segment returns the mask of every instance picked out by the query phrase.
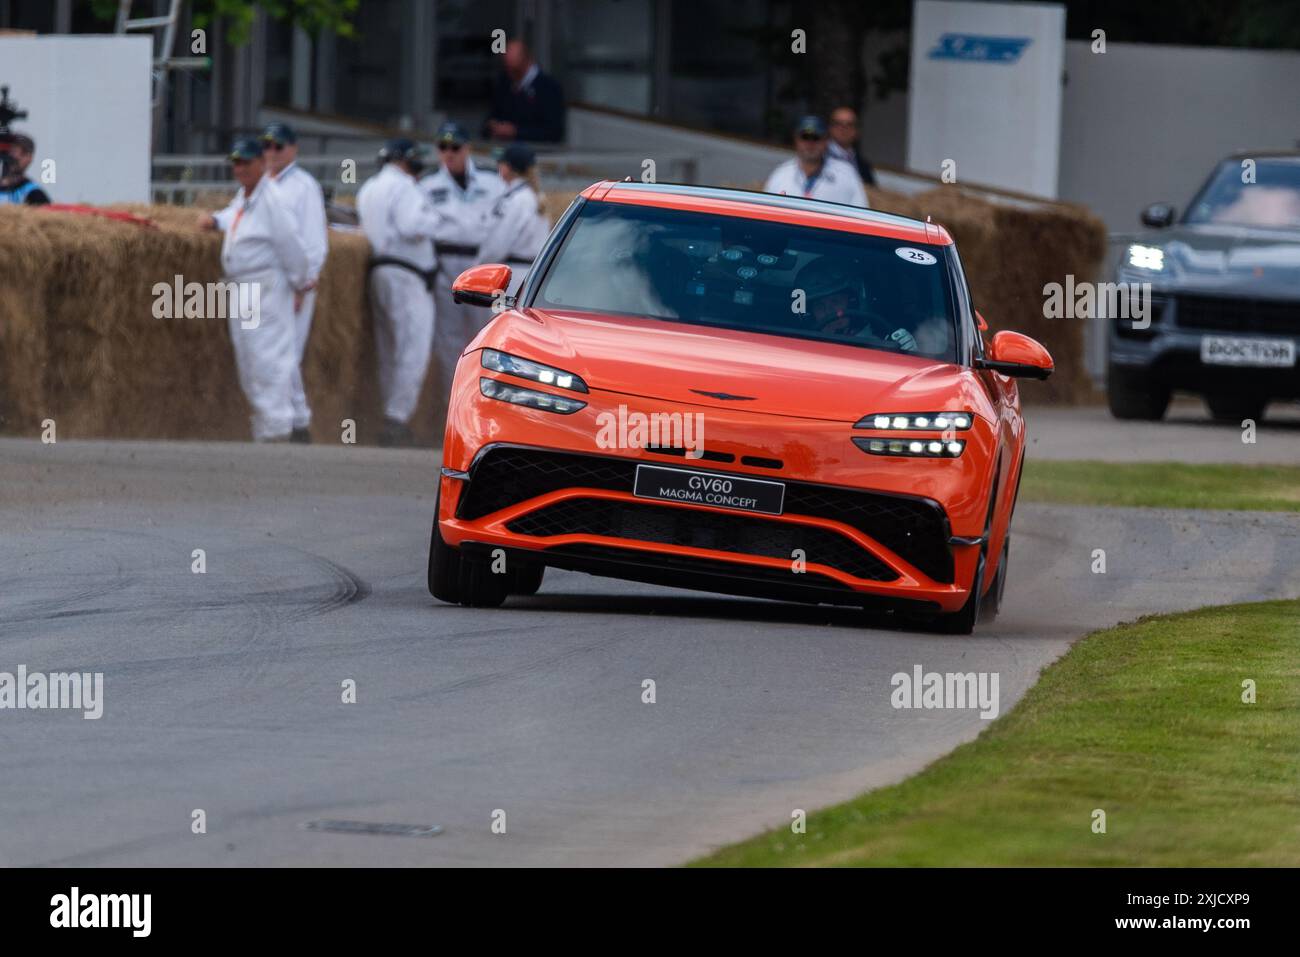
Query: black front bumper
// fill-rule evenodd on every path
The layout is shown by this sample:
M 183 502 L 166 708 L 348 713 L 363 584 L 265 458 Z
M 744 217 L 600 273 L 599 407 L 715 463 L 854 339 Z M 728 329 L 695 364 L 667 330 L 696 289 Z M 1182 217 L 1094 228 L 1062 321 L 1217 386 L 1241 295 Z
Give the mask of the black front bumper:
M 1150 328 L 1144 330 L 1123 319 L 1108 319 L 1108 348 L 1110 364 L 1123 373 L 1139 373 L 1143 380 L 1157 386 L 1202 394 L 1215 393 L 1272 398 L 1300 398 L 1300 363 L 1290 367 L 1244 367 L 1206 364 L 1201 361 L 1201 340 L 1207 335 L 1292 341 L 1300 356 L 1300 302 L 1281 302 L 1188 295 L 1162 291 L 1154 296 Z
M 510 530 L 529 535 L 594 534 L 789 559 L 794 544 L 783 538 L 794 526 L 754 516 L 688 512 L 652 505 L 643 506 L 680 521 L 647 520 L 634 503 L 611 504 L 587 502 L 585 508 L 554 505 L 518 517 L 510 522 Z M 955 578 L 948 517 L 939 504 L 930 499 L 781 479 L 785 484 L 785 514 L 831 519 L 853 527 L 885 546 L 938 583 L 950 584 Z M 583 489 L 633 492 L 637 463 L 635 459 L 507 445 L 489 445 L 479 452 L 469 470 L 468 484 L 459 501 L 456 518 L 473 520 L 553 491 Z M 833 559 L 825 563 L 863 580 L 891 581 L 898 575 L 843 535 L 805 525 L 799 535 L 822 546 L 818 550 Z

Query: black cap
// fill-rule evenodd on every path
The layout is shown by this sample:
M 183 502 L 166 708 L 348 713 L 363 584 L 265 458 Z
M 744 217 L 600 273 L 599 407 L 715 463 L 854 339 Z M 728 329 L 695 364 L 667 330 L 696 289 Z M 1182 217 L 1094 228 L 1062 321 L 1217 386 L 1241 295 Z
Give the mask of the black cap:
M 827 135 L 827 128 L 824 122 L 818 115 L 805 115 L 799 119 L 795 127 L 795 134 L 800 136 L 809 135 L 824 139 Z
M 379 159 L 381 163 L 400 161 L 407 161 L 421 166 L 428 160 L 428 147 L 403 136 L 386 142 L 379 152 Z
M 466 144 L 470 138 L 468 132 L 460 124 L 453 121 L 447 121 L 440 125 L 435 134 L 435 142 L 440 145 L 446 144 L 458 146 Z
M 260 137 L 261 141 L 273 143 L 280 145 L 291 145 L 296 143 L 296 133 L 288 124 L 281 122 L 273 122 L 266 127 Z
M 243 137 L 235 140 L 228 156 L 229 161 L 259 159 L 262 155 L 262 146 L 260 140 L 250 137 Z
M 514 171 L 521 174 L 526 173 L 534 164 L 536 159 L 534 149 L 522 143 L 513 143 L 507 146 L 494 151 L 494 156 L 498 162 L 504 162 Z

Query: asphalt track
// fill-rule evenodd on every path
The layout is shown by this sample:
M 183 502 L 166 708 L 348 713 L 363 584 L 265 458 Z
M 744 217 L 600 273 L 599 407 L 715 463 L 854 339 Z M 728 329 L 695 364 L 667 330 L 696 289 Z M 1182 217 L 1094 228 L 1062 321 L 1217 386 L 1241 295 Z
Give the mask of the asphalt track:
M 999 672 L 1003 712 L 1082 632 L 1140 615 L 1232 601 L 1300 596 L 1300 524 L 1294 516 L 1019 506 L 1005 613 L 973 637 L 948 637 L 874 626 L 852 611 L 743 600 L 550 572 L 540 594 L 493 610 L 466 610 L 433 602 L 424 583 L 435 462 L 430 453 L 350 448 L 2 440 L 0 444 L 0 670 L 104 672 L 104 716 L 96 722 L 71 711 L 0 710 L 0 865 L 654 865 L 679 863 L 714 847 L 915 771 L 985 727 L 975 711 L 900 711 L 890 707 L 890 675 L 910 669 Z M 303 827 L 317 819 L 442 826 L 433 838 L 327 833 Z M 206 550 L 207 574 L 190 571 L 195 547 Z M 206 812 L 207 834 L 191 833 L 192 810 Z M 1096 548 L 1107 551 L 1107 574 L 1091 572 Z M 345 679 L 356 681 L 357 703 L 340 701 Z M 641 703 L 646 678 L 656 681 L 656 704 Z M 491 831 L 497 809 L 506 811 L 506 834 Z

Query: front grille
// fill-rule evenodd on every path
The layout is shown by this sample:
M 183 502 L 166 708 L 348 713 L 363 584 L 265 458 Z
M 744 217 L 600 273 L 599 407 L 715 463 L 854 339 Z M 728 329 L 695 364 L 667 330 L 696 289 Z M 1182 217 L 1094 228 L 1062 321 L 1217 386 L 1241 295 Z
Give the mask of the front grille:
M 1212 331 L 1300 334 L 1300 301 L 1225 298 L 1194 296 L 1178 296 L 1176 300 L 1175 318 L 1178 327 Z
M 884 545 L 937 582 L 952 583 L 954 576 L 952 556 L 947 541 L 949 530 L 945 514 L 935 503 L 926 500 L 795 481 L 786 481 L 785 513 L 837 520 L 855 528 Z M 550 492 L 574 488 L 599 489 L 632 493 L 637 461 L 612 457 L 503 446 L 489 448 L 475 462 L 468 487 L 463 493 L 456 513 L 459 518 L 473 520 Z
M 738 514 L 729 514 L 604 499 L 568 499 L 529 513 L 506 523 L 509 530 L 518 534 L 541 537 L 572 534 L 593 535 L 789 560 L 801 549 L 807 562 L 829 566 L 860 579 L 889 582 L 899 577 L 887 565 L 843 535 L 820 528 Z
M 551 492 L 575 487 L 632 492 L 636 465 L 619 459 L 507 447 L 489 449 L 473 466 L 469 488 L 463 493 L 457 512 L 459 518 L 473 520 L 526 500 Z
M 1132 310 L 1127 310 L 1129 318 L 1116 317 L 1112 320 L 1117 335 L 1122 338 L 1148 340 L 1154 337 L 1161 326 L 1168 302 L 1167 298 L 1153 295 L 1149 299 L 1148 305 L 1149 309 L 1143 329 L 1135 327 L 1135 323 L 1139 321 Z

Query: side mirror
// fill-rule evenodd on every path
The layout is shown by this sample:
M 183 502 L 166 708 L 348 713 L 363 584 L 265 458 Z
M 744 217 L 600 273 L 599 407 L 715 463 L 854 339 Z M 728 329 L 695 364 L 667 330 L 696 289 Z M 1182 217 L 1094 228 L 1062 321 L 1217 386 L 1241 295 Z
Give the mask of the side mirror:
M 458 303 L 479 306 L 491 307 L 509 287 L 511 276 L 511 268 L 503 264 L 484 264 L 471 267 L 463 272 L 457 277 L 452 286 L 453 300 Z
M 1019 333 L 1008 331 L 1000 331 L 993 336 L 985 358 L 977 360 L 977 367 L 992 370 L 1007 376 L 1046 379 L 1054 370 L 1054 362 L 1047 350 L 1034 339 Z
M 1155 228 L 1166 228 L 1174 222 L 1176 211 L 1175 207 L 1167 203 L 1155 203 L 1146 207 L 1141 214 L 1141 221 L 1144 225 Z

